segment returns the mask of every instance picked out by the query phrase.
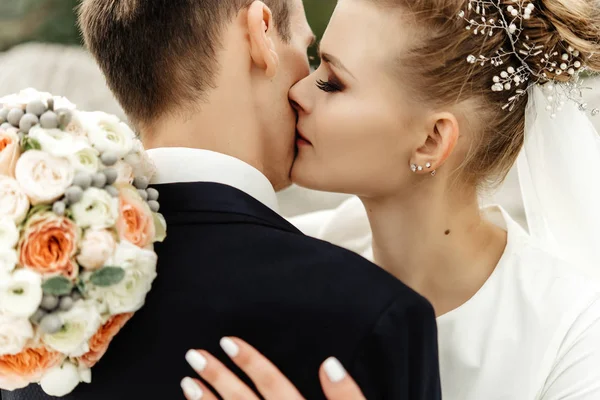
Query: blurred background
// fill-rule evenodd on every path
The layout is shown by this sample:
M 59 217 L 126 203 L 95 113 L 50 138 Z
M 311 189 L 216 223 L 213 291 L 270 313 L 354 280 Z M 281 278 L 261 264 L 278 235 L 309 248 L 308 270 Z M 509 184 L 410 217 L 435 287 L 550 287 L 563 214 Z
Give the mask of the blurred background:
M 67 97 L 81 109 L 108 112 L 126 118 L 106 86 L 103 77 L 95 63 L 82 47 L 74 10 L 80 0 L 0 0 L 0 97 L 30 87 Z M 294 187 L 279 193 L 282 212 L 287 217 L 310 211 L 332 208 L 340 204 L 348 196 L 312 191 Z M 524 223 L 524 215 L 520 199 L 517 175 L 514 170 L 498 193 L 489 194 L 484 203 L 500 203 L 518 220 Z M 304 0 L 308 19 L 319 39 L 324 31 L 337 0 Z M 600 105 L 600 96 L 596 94 L 588 101 L 595 106 Z M 314 63 L 319 63 L 313 48 L 309 51 Z M 600 117 L 595 122 L 600 129 Z M 600 89 L 596 81 L 591 84 Z
M 40 42 L 76 45 L 80 45 L 80 39 L 75 22 L 77 17 L 73 11 L 80 0 L 0 0 L 0 51 L 4 51 L 16 45 L 26 42 L 36 41 Z M 309 20 L 316 34 L 320 37 L 326 26 L 335 5 L 336 0 L 304 0 L 304 2 Z

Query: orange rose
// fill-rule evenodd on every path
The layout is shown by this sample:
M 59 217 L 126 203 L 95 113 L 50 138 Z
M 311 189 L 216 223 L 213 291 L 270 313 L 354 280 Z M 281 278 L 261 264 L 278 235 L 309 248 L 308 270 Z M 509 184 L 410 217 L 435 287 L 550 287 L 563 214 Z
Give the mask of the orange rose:
M 64 360 L 64 356 L 57 352 L 50 351 L 43 347 L 38 348 L 29 348 L 15 355 L 6 355 L 0 357 L 0 389 L 13 390 L 25 387 L 31 383 L 40 381 L 44 373 L 50 369 L 58 365 Z
M 145 247 L 154 242 L 155 232 L 154 222 L 151 210 L 147 204 L 132 186 L 127 185 L 120 188 L 119 201 L 119 218 L 117 222 L 117 228 L 120 238 L 129 242 L 141 248 Z
M 78 269 L 73 259 L 77 249 L 77 229 L 73 222 L 66 218 L 57 216 L 53 213 L 47 212 L 34 215 L 26 224 L 24 232 L 19 245 L 20 264 L 45 276 L 62 275 L 70 279 L 76 278 Z
M 91 369 L 103 356 L 107 350 L 111 341 L 133 315 L 133 313 L 124 313 L 122 314 L 114 315 L 103 325 L 89 341 L 89 351 L 78 359 L 81 364 Z
M 18 135 L 13 130 L 5 131 L 0 129 L 0 175 L 5 175 L 14 178 L 14 175 L 16 164 L 20 155 L 20 147 Z

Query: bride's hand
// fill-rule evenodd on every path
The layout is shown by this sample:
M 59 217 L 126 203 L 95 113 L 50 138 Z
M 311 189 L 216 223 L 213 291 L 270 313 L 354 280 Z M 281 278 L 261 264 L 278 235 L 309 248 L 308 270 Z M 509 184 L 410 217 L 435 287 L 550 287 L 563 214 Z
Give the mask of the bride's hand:
M 233 361 L 247 374 L 263 397 L 267 400 L 300 400 L 305 399 L 288 379 L 268 360 L 254 348 L 240 339 L 234 338 L 223 338 L 220 345 Z M 206 351 L 191 350 L 185 357 L 188 362 L 205 381 L 213 387 L 224 400 L 242 399 L 247 400 L 259 400 L 258 396 L 232 372 L 218 360 Z M 330 358 L 323 363 L 320 370 L 320 380 L 327 399 L 332 400 L 365 400 L 361 390 L 336 359 Z M 182 388 L 187 400 L 217 400 L 216 396 L 203 384 L 198 379 L 186 378 L 182 382 Z

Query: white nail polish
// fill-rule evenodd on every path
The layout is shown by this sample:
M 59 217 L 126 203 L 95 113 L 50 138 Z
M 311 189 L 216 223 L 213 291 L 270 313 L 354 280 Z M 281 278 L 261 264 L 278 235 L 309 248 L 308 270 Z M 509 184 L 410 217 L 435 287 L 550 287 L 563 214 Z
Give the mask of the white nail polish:
M 203 396 L 203 391 L 193 379 L 186 377 L 181 382 L 181 387 L 184 393 L 189 400 L 200 400 Z
M 206 367 L 207 363 L 207 359 L 198 352 L 194 350 L 190 350 L 186 353 L 185 358 L 186 360 L 192 368 L 198 372 L 202 372 Z
M 343 380 L 347 375 L 346 371 L 342 365 L 337 359 L 332 357 L 328 359 L 324 362 L 324 369 L 329 379 L 333 383 L 337 383 Z
M 226 337 L 225 337 L 221 339 L 220 344 L 221 347 L 228 356 L 232 358 L 237 356 L 239 352 L 239 348 L 235 342 L 234 342 L 230 339 Z

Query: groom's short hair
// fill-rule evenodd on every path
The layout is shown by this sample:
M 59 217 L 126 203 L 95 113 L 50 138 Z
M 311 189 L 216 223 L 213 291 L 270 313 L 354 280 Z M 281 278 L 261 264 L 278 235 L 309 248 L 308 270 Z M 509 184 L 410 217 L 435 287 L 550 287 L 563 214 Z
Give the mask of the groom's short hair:
M 252 3 L 252 0 L 84 0 L 79 7 L 79 22 L 86 45 L 97 61 L 111 89 L 132 123 L 150 124 L 165 113 L 180 111 L 187 104 L 203 96 L 214 84 L 214 78 L 218 68 L 216 53 L 221 43 L 221 33 L 224 26 L 242 9 Z M 290 40 L 290 0 L 263 0 L 272 10 L 277 30 L 285 41 Z

